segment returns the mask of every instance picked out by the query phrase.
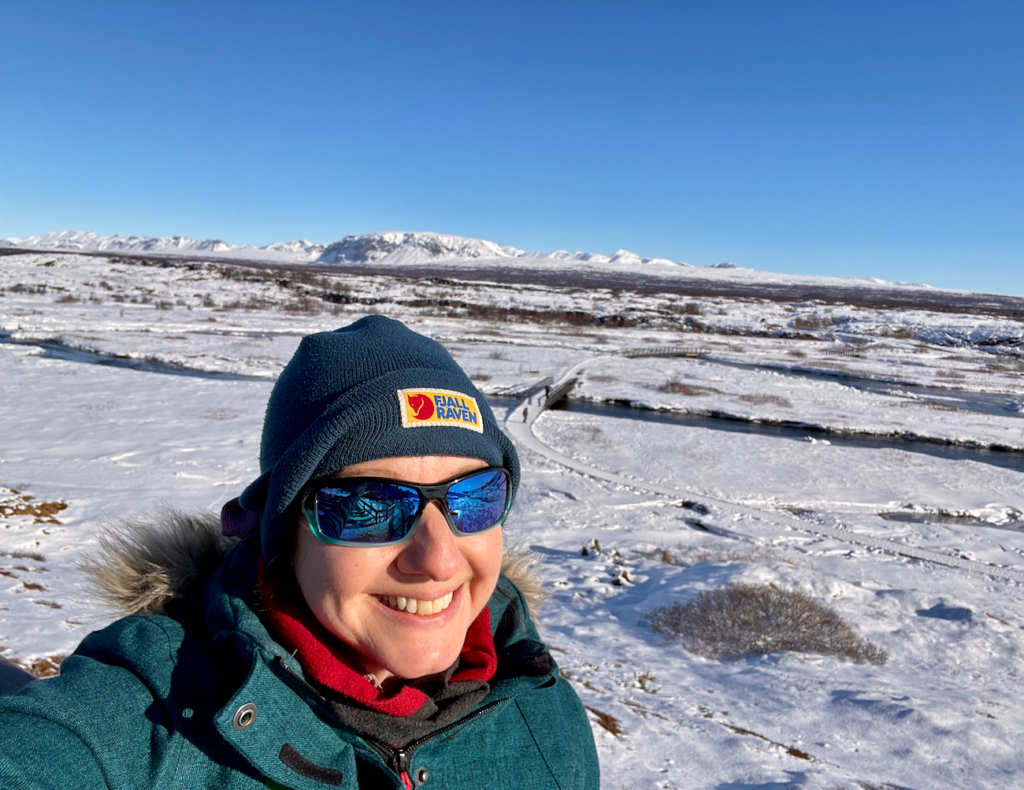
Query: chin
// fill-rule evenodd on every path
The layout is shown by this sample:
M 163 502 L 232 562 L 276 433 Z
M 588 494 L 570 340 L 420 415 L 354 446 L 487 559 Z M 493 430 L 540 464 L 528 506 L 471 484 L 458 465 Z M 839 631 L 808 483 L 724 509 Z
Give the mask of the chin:
M 393 675 L 406 680 L 410 680 L 443 672 L 458 660 L 461 649 L 460 644 L 457 648 L 425 654 L 423 650 L 417 651 L 413 647 L 408 653 L 385 658 L 379 663 Z

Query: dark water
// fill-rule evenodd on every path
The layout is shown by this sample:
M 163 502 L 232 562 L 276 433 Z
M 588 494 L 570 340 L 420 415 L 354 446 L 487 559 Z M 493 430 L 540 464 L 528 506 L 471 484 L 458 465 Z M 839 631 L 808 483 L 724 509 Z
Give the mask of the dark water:
M 564 399 L 554 406 L 554 410 L 565 410 L 598 416 L 774 437 L 803 442 L 810 436 L 827 440 L 835 446 L 871 449 L 896 449 L 951 460 L 971 460 L 1024 473 L 1024 453 L 982 449 L 909 440 L 893 437 L 848 435 L 819 429 L 796 426 L 770 425 L 723 417 L 701 416 L 634 408 L 627 405 Z M 55 341 L 23 340 L 12 338 L 10 333 L 0 331 L 0 343 L 40 348 L 42 357 L 164 374 L 236 381 L 269 381 L 264 377 L 194 369 L 157 360 L 127 358 L 72 348 Z M 517 399 L 487 395 L 487 402 L 499 412 L 517 406 Z M 885 386 L 892 389 L 895 385 L 862 379 L 857 384 L 870 381 L 872 386 Z M 960 393 L 971 396 L 985 396 L 979 393 Z M 947 391 L 935 390 L 945 395 Z
M 7 332 L 0 332 L 0 344 L 24 346 L 41 349 L 41 357 L 74 362 L 164 374 L 234 381 L 268 381 L 266 377 L 250 376 L 225 372 L 207 371 L 150 359 L 126 358 L 103 353 L 72 348 L 56 341 L 30 340 L 15 339 Z
M 1024 531 L 1024 522 L 1012 521 L 1002 524 L 995 524 L 975 518 L 939 513 L 898 512 L 878 514 L 884 520 L 905 523 L 930 523 L 999 529 L 1018 532 Z
M 552 409 L 606 417 L 705 429 L 774 437 L 794 441 L 806 442 L 808 437 L 827 440 L 834 446 L 870 449 L 895 449 L 950 460 L 971 460 L 1024 473 L 1024 452 L 989 450 L 903 439 L 898 437 L 870 436 L 842 434 L 820 429 L 783 425 L 769 425 L 731 418 L 702 416 L 635 408 L 621 404 L 593 402 L 569 399 L 560 402 Z
M 926 386 L 900 382 L 885 381 L 838 372 L 807 370 L 785 366 L 763 365 L 708 359 L 707 363 L 745 369 L 766 370 L 782 375 L 808 379 L 829 381 L 873 394 L 902 396 L 974 412 L 997 416 L 1013 416 L 1024 418 L 1024 389 L 1017 395 L 994 393 L 986 393 Z

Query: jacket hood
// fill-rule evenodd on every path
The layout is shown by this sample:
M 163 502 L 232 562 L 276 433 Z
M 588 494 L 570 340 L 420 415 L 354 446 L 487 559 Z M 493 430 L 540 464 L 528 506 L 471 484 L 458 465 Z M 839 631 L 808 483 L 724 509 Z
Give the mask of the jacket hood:
M 147 515 L 119 520 L 102 531 L 96 549 L 79 565 L 93 583 L 99 603 L 119 616 L 139 614 L 164 614 L 172 603 L 186 606 L 200 603 L 204 584 L 214 572 L 224 554 L 238 542 L 237 538 L 224 537 L 221 533 L 220 516 L 211 512 L 186 512 L 171 508 L 164 508 Z M 516 543 L 506 548 L 501 571 L 519 589 L 527 603 L 531 618 L 536 619 L 537 610 L 548 594 L 544 589 L 534 553 Z

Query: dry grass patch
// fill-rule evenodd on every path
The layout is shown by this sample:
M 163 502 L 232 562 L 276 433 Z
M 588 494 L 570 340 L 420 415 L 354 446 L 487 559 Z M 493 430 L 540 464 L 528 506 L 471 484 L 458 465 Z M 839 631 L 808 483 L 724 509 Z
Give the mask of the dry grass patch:
M 282 305 L 280 309 L 288 313 L 301 313 L 311 315 L 321 315 L 324 311 L 324 306 L 321 300 L 312 298 L 307 296 L 301 296 Z
M 624 732 L 620 725 L 619 720 L 607 713 L 587 705 L 583 706 L 595 716 L 597 724 L 609 732 L 616 737 L 620 737 Z
M 719 548 L 703 546 L 684 546 L 680 544 L 674 549 L 665 548 L 656 550 L 649 556 L 662 562 L 683 567 L 692 567 L 703 563 L 716 562 L 728 562 L 761 563 L 769 561 L 786 561 L 776 551 L 760 546 L 740 549 L 732 548 Z M 707 513 L 706 508 L 696 503 L 684 503 L 681 506 L 703 514 Z
M 858 663 L 884 664 L 887 660 L 886 651 L 861 638 L 836 612 L 801 592 L 781 589 L 772 584 L 734 584 L 702 593 L 687 604 L 678 603 L 650 611 L 643 622 L 657 632 L 681 643 L 686 650 L 701 656 L 722 661 L 738 659 L 746 655 L 764 655 L 781 651 L 829 655 Z
M 774 405 L 783 408 L 792 408 L 792 404 L 790 400 L 783 396 L 768 394 L 742 394 L 737 396 L 740 401 L 753 405 Z
M 716 394 L 722 394 L 722 392 L 716 388 L 689 384 L 681 382 L 676 379 L 672 379 L 658 386 L 658 391 L 670 394 L 676 394 L 688 396 L 700 396 Z
M 819 329 L 834 326 L 837 320 L 832 316 L 826 316 L 815 313 L 813 314 L 795 318 L 792 323 L 793 328 L 800 329 Z
M 25 661 L 15 658 L 9 660 L 37 678 L 45 678 L 59 675 L 60 671 L 60 666 L 66 656 L 62 655 L 45 656 L 31 661 Z
M 33 519 L 32 523 L 42 523 L 56 525 L 61 525 L 60 521 L 56 519 L 56 514 L 66 509 L 68 505 L 63 501 L 49 502 L 37 502 L 31 495 L 25 494 L 17 490 L 0 486 L 0 521 L 6 529 L 9 525 L 6 521 L 14 517 L 27 517 Z

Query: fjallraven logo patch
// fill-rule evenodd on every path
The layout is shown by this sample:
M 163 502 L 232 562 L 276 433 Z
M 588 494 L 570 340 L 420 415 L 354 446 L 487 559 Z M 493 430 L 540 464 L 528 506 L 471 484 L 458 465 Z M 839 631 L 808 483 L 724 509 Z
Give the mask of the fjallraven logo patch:
M 432 389 L 404 389 L 397 391 L 403 428 L 430 426 L 440 426 L 459 427 L 483 433 L 482 419 L 476 400 L 472 397 L 455 391 Z

